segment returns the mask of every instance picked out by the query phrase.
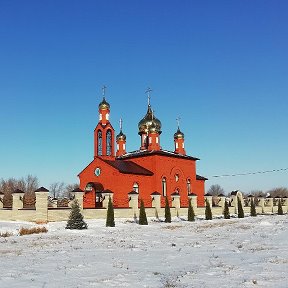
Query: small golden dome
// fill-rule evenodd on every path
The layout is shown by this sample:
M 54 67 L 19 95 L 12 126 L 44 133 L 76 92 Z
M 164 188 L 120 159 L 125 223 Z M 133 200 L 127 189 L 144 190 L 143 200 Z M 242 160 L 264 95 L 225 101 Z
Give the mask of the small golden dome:
M 105 110 L 110 109 L 110 105 L 106 100 L 104 96 L 103 99 L 99 104 L 99 109 L 101 110 Z
M 122 131 L 121 129 L 120 132 L 116 137 L 116 141 L 121 140 L 125 141 L 126 140 L 126 136 Z
M 146 114 L 143 119 L 142 118 L 138 124 L 139 133 L 137 134 L 141 135 L 141 134 L 149 132 L 149 129 L 153 122 L 155 127 L 153 129 L 160 134 L 161 134 L 161 121 L 155 117 L 154 116 L 150 105 L 148 105 L 148 109 Z
M 174 139 L 176 139 L 183 138 L 184 140 L 184 133 L 180 131 L 179 126 L 175 134 L 174 135 Z

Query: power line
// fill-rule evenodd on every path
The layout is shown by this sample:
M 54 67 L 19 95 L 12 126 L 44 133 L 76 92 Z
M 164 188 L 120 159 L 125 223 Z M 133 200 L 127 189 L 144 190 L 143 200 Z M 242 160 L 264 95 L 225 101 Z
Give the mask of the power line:
M 243 176 L 259 174 L 272 173 L 281 171 L 285 171 L 288 170 L 288 168 L 282 168 L 280 169 L 276 169 L 263 171 L 251 172 L 242 173 L 232 174 L 217 175 L 209 176 L 212 177 L 217 178 L 224 177 L 228 177 Z

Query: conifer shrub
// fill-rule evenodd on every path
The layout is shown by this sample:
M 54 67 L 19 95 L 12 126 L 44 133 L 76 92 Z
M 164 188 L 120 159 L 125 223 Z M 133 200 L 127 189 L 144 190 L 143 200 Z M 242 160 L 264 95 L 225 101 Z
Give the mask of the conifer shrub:
M 251 199 L 250 214 L 252 217 L 256 217 L 257 216 L 256 209 L 255 201 L 252 199 Z
M 141 199 L 140 205 L 139 220 L 139 225 L 148 225 L 147 217 L 146 214 L 144 205 L 144 201 Z
M 238 216 L 238 218 L 244 218 L 244 213 L 242 203 L 239 197 L 237 199 Z
M 230 215 L 228 201 L 227 202 L 225 198 L 224 208 L 223 213 L 224 219 L 230 219 Z
M 278 215 L 283 215 L 283 210 L 281 200 L 280 198 L 278 201 Z
M 79 230 L 86 229 L 88 228 L 87 223 L 83 220 L 83 216 L 80 211 L 79 203 L 78 203 L 77 199 L 75 199 L 72 204 L 71 210 L 68 221 L 67 222 L 66 229 L 77 229 Z
M 208 220 L 212 220 L 212 213 L 210 204 L 208 200 L 209 199 L 205 199 L 205 219 Z
M 188 214 L 188 221 L 192 222 L 195 221 L 195 215 L 193 207 L 191 203 L 191 199 L 189 199 Z
M 168 198 L 166 195 L 165 202 L 165 222 L 167 223 L 171 223 L 171 213 L 169 203 Z
M 114 210 L 111 197 L 109 197 L 108 207 L 107 212 L 106 223 L 106 227 L 115 227 L 114 212 Z

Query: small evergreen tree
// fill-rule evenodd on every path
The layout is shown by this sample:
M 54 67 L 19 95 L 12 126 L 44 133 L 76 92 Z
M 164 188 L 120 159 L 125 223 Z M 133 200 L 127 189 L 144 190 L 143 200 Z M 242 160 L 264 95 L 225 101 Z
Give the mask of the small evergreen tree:
M 171 213 L 169 203 L 168 198 L 166 195 L 165 202 L 165 222 L 167 223 L 171 223 Z
M 230 215 L 228 201 L 227 202 L 225 198 L 224 208 L 223 213 L 224 219 L 230 219 Z
M 257 216 L 256 207 L 255 203 L 253 199 L 251 199 L 250 214 L 252 217 L 256 217 Z
M 107 212 L 106 223 L 106 227 L 115 227 L 114 214 L 114 210 L 111 198 L 110 196 L 109 199 Z
M 193 207 L 191 203 L 191 199 L 189 199 L 188 214 L 188 221 L 195 221 L 195 215 Z
M 244 213 L 242 205 L 242 203 L 239 197 L 237 199 L 238 216 L 238 218 L 244 218 Z
M 281 200 L 280 198 L 278 201 L 278 215 L 283 215 L 283 212 Z
M 141 199 L 140 205 L 139 220 L 139 225 L 148 225 L 147 217 L 146 214 L 144 205 L 144 201 Z
M 76 198 L 72 204 L 71 210 L 68 221 L 67 222 L 66 229 L 79 229 L 79 230 L 83 229 L 87 229 L 87 223 L 83 220 L 83 216 L 80 211 L 79 203 L 78 202 Z
M 212 213 L 209 201 L 206 199 L 205 200 L 205 207 L 206 205 L 205 210 L 205 219 L 208 220 L 212 220 Z

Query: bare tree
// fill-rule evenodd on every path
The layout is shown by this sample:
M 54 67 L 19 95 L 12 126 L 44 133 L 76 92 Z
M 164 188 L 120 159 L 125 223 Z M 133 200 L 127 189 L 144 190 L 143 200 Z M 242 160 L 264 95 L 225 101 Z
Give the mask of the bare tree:
M 284 187 L 277 187 L 279 188 L 274 188 L 270 190 L 269 189 L 266 193 L 270 195 L 272 197 L 284 197 L 284 196 L 288 197 L 288 188 Z
M 212 195 L 212 196 L 216 196 L 220 194 L 225 194 L 225 192 L 223 188 L 219 185 L 218 184 L 214 184 L 212 185 L 211 185 L 207 192 L 208 193 Z
M 77 188 L 79 188 L 79 184 L 75 183 L 74 184 L 70 184 L 66 185 L 64 192 L 64 197 L 65 197 L 69 198 L 70 194 L 70 192 Z
M 49 189 L 51 194 L 54 200 L 55 199 L 60 198 L 64 194 L 65 184 L 64 182 L 56 182 L 52 183 L 49 187 L 51 188 Z
M 7 208 L 12 207 L 12 192 L 18 189 L 23 190 L 21 191 L 25 192 L 24 198 L 29 200 L 29 196 L 30 198 L 30 203 L 34 202 L 35 195 L 34 192 L 38 187 L 38 179 L 36 176 L 28 175 L 24 178 L 23 177 L 19 179 L 12 178 L 6 179 L 8 180 L 2 179 L 0 181 L 0 191 L 4 193 L 3 204 L 4 207 Z

